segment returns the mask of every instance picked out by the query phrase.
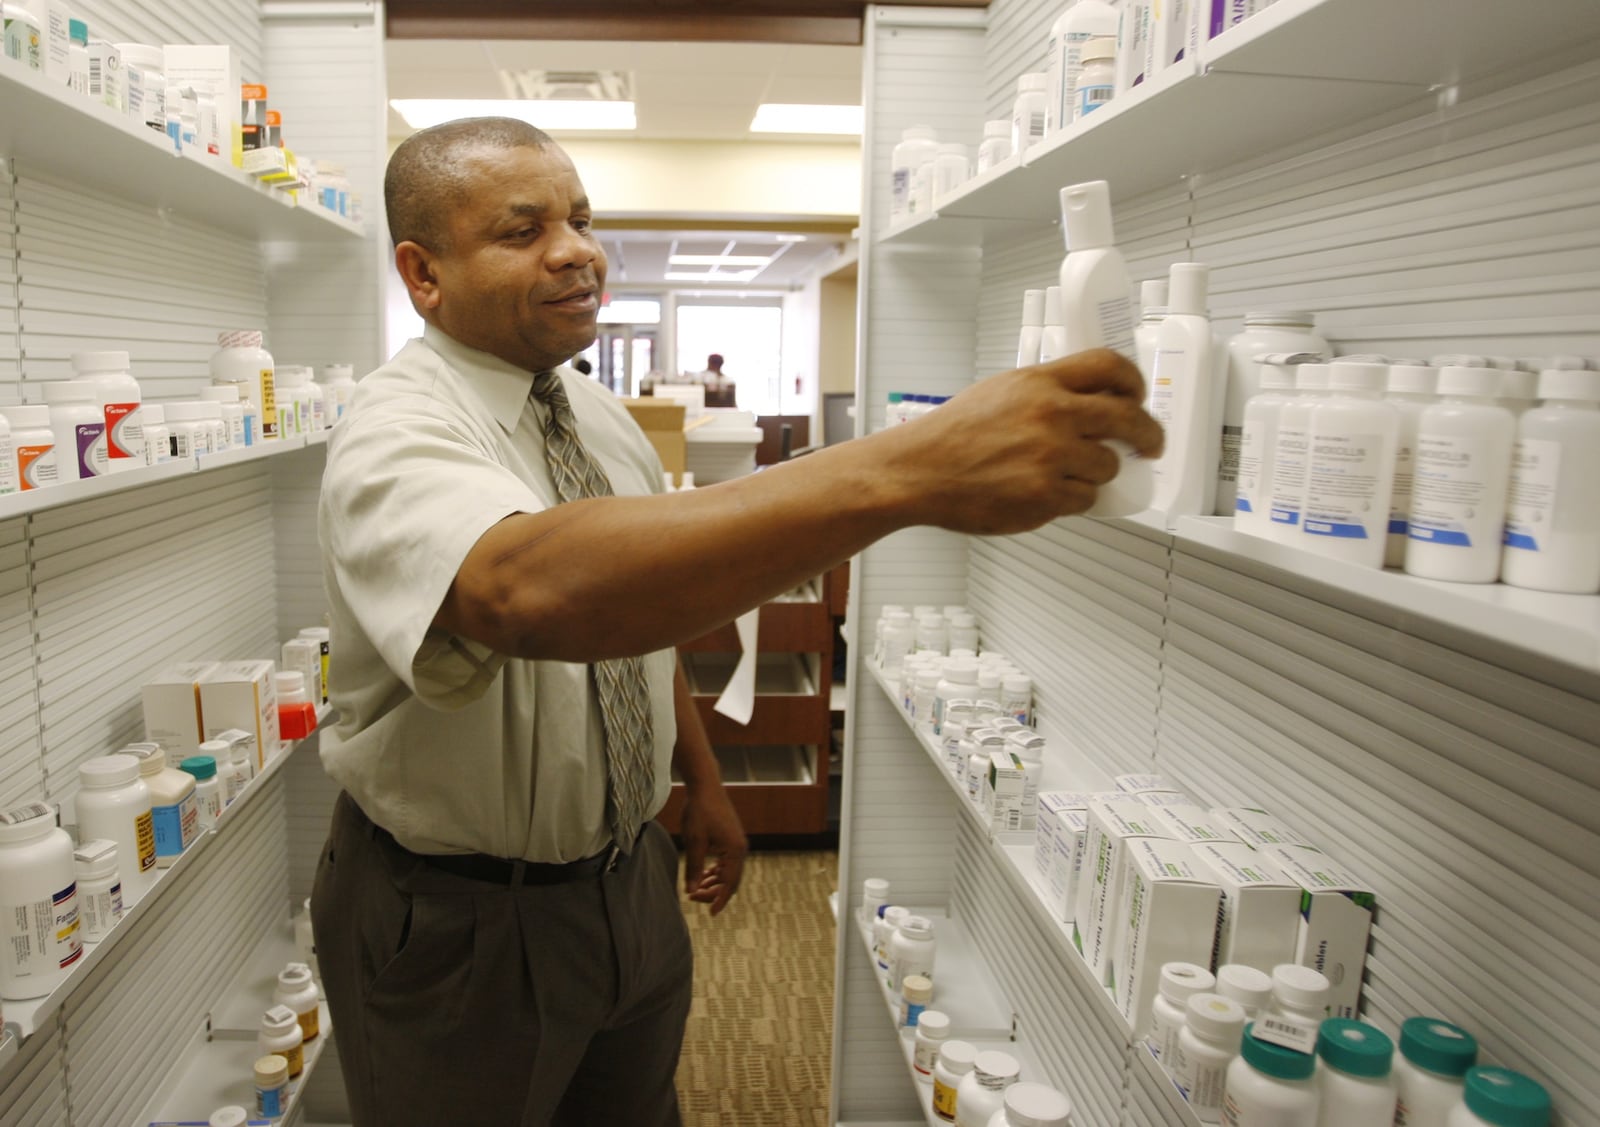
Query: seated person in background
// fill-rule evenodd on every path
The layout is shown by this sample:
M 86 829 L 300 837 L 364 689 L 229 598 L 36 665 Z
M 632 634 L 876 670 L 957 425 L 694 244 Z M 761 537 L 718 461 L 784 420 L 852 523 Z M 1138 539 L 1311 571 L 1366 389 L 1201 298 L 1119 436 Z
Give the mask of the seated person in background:
M 722 371 L 724 360 L 722 354 L 712 353 L 708 357 L 706 370 L 695 378 L 705 386 L 705 407 L 732 408 L 736 407 L 736 386 L 734 380 Z

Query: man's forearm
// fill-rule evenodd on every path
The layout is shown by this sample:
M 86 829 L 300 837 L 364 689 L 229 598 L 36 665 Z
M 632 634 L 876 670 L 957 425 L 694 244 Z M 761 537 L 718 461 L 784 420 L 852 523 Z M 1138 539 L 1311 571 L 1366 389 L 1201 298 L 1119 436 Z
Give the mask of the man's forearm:
M 673 751 L 673 763 L 686 788 L 693 791 L 709 786 L 719 788 L 722 784 L 719 767 L 681 665 L 675 670 L 674 687 L 677 736 Z

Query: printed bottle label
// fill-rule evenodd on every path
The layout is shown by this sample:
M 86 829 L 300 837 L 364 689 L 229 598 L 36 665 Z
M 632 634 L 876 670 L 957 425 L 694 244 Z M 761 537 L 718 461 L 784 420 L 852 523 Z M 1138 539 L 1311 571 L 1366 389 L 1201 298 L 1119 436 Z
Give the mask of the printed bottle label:
M 934 1084 L 932 1103 L 935 1114 L 943 1120 L 951 1121 L 955 1120 L 957 1089 L 936 1078 Z
M 1102 345 L 1131 359 L 1137 354 L 1134 333 L 1136 321 L 1131 300 L 1126 297 L 1107 299 L 1098 304 L 1097 313 Z
M 275 439 L 281 436 L 275 392 L 274 369 L 264 368 L 259 370 L 259 384 L 261 408 L 261 434 L 264 439 Z
M 1115 90 L 1114 83 L 1077 86 L 1074 111 L 1075 117 L 1081 118 L 1112 100 Z
M 1285 428 L 1280 424 L 1276 441 L 1274 458 L 1270 518 L 1273 523 L 1294 526 L 1299 524 L 1301 507 L 1307 478 L 1308 435 L 1306 430 L 1296 427 Z
M 109 403 L 104 406 L 104 424 L 107 437 L 107 455 L 110 460 L 129 459 L 144 460 L 144 435 L 139 413 L 140 403 L 129 403 Z
M 310 1009 L 297 1015 L 298 1022 L 301 1030 L 303 1042 L 308 1042 L 316 1038 L 319 1034 L 319 1011 L 317 1006 L 313 1005 Z
M 17 445 L 16 452 L 19 475 L 20 489 L 25 491 L 55 484 L 60 479 L 54 443 Z
M 1414 443 L 1406 443 L 1403 439 L 1396 452 L 1395 472 L 1388 528 L 1389 535 L 1406 536 L 1408 532 L 1411 497 L 1414 481 L 1415 456 Z
M 279 1118 L 284 1114 L 287 1091 L 286 1085 L 269 1089 L 257 1087 L 257 1110 L 261 1115 L 271 1118 Z
M 1559 481 L 1561 443 L 1552 440 L 1526 439 L 1517 443 L 1513 455 L 1504 544 L 1512 548 L 1534 552 L 1546 550 Z
M 18 464 L 14 445 L 10 437 L 0 438 L 0 496 L 18 491 Z
M 135 825 L 139 872 L 147 872 L 154 868 L 156 863 L 156 840 L 152 813 L 146 810 L 135 817 Z
M 82 898 L 82 931 L 84 940 L 97 941 L 105 937 L 120 918 L 124 909 L 121 884 L 113 884 L 107 891 L 85 894 Z
M 1377 493 L 1383 468 L 1383 440 L 1379 434 L 1330 434 L 1318 432 L 1313 438 L 1307 475 L 1307 491 L 1303 511 L 1302 528 L 1306 534 L 1347 539 L 1370 539 L 1367 521 L 1379 521 L 1380 502 Z
M 79 423 L 74 426 L 75 453 L 80 478 L 89 478 L 103 475 L 109 471 L 104 441 L 105 425 L 103 420 L 95 423 Z
M 0 902 L 0 948 L 4 953 L 6 975 L 10 980 L 50 974 L 73 965 L 81 958 L 81 939 L 75 882 L 48 898 L 30 902 Z
M 157 854 L 161 856 L 174 856 L 180 853 L 192 843 L 199 830 L 199 810 L 195 795 L 192 791 L 177 804 L 152 806 L 152 816 Z
M 1236 512 L 1255 513 L 1260 502 L 1261 469 L 1264 444 L 1264 432 L 1260 425 L 1247 420 L 1236 443 L 1237 471 L 1237 491 Z M 1228 442 L 1227 431 L 1232 428 L 1224 428 L 1224 462 L 1227 458 Z
M 1466 549 L 1484 543 L 1488 531 L 1498 540 L 1502 529 L 1503 513 L 1486 514 L 1481 511 L 1488 484 L 1484 477 L 1489 448 L 1487 439 L 1448 435 L 1419 435 L 1415 456 L 1414 485 L 1408 534 L 1411 539 Z

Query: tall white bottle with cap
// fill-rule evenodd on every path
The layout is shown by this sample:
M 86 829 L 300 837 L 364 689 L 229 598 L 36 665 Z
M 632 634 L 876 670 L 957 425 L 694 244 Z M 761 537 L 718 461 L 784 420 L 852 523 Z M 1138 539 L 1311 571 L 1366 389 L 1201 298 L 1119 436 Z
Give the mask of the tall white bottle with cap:
M 1045 290 L 1039 289 L 1029 289 L 1024 291 L 1023 307 L 1017 361 L 1017 368 L 1029 367 L 1040 362 L 1043 327 Z
M 1124 259 L 1115 244 L 1108 182 L 1093 181 L 1063 188 L 1060 192 L 1063 231 L 1067 253 L 1060 270 L 1060 299 L 1065 355 L 1096 348 L 1109 348 L 1133 360 L 1136 355 L 1132 301 L 1133 285 Z M 1153 480 L 1151 463 L 1121 443 L 1107 443 L 1123 457 L 1117 478 L 1099 489 L 1098 499 L 1088 515 L 1106 517 L 1127 516 L 1150 508 Z
M 1212 410 L 1217 385 L 1214 364 L 1215 348 L 1206 309 L 1209 268 L 1200 263 L 1176 263 L 1170 269 L 1168 311 L 1159 331 L 1152 383 L 1152 413 L 1166 431 L 1165 450 L 1154 466 L 1154 490 L 1151 507 L 1170 516 L 1209 514 L 1215 487 L 1217 433 Z
M 1160 326 L 1166 315 L 1168 299 L 1168 282 L 1165 278 L 1141 281 L 1140 286 L 1140 319 L 1135 331 L 1135 359 L 1147 382 L 1146 403 L 1148 408 L 1150 396 L 1149 376 L 1154 370 L 1155 353 L 1158 343 Z
M 1048 286 L 1043 293 L 1043 312 L 1038 359 L 1038 363 L 1047 363 L 1061 358 L 1069 354 L 1065 329 L 1062 323 L 1062 309 L 1061 290 L 1059 286 Z
M 1376 569 L 1382 567 L 1387 543 L 1399 421 L 1396 407 L 1382 398 L 1387 382 L 1387 365 L 1335 360 L 1330 366 L 1330 397 L 1314 406 L 1311 416 L 1306 488 L 1299 545 L 1326 556 Z

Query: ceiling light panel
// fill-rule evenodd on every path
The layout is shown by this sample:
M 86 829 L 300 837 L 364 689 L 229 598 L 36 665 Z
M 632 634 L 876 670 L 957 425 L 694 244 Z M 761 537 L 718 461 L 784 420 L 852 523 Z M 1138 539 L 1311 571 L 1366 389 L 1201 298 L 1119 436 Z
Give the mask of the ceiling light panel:
M 863 108 L 858 105 L 827 105 L 764 103 L 759 105 L 750 126 L 750 132 L 826 135 L 861 135 L 863 121 Z
M 764 266 L 771 261 L 771 256 L 739 255 L 714 255 L 674 254 L 668 258 L 669 264 L 683 266 Z

